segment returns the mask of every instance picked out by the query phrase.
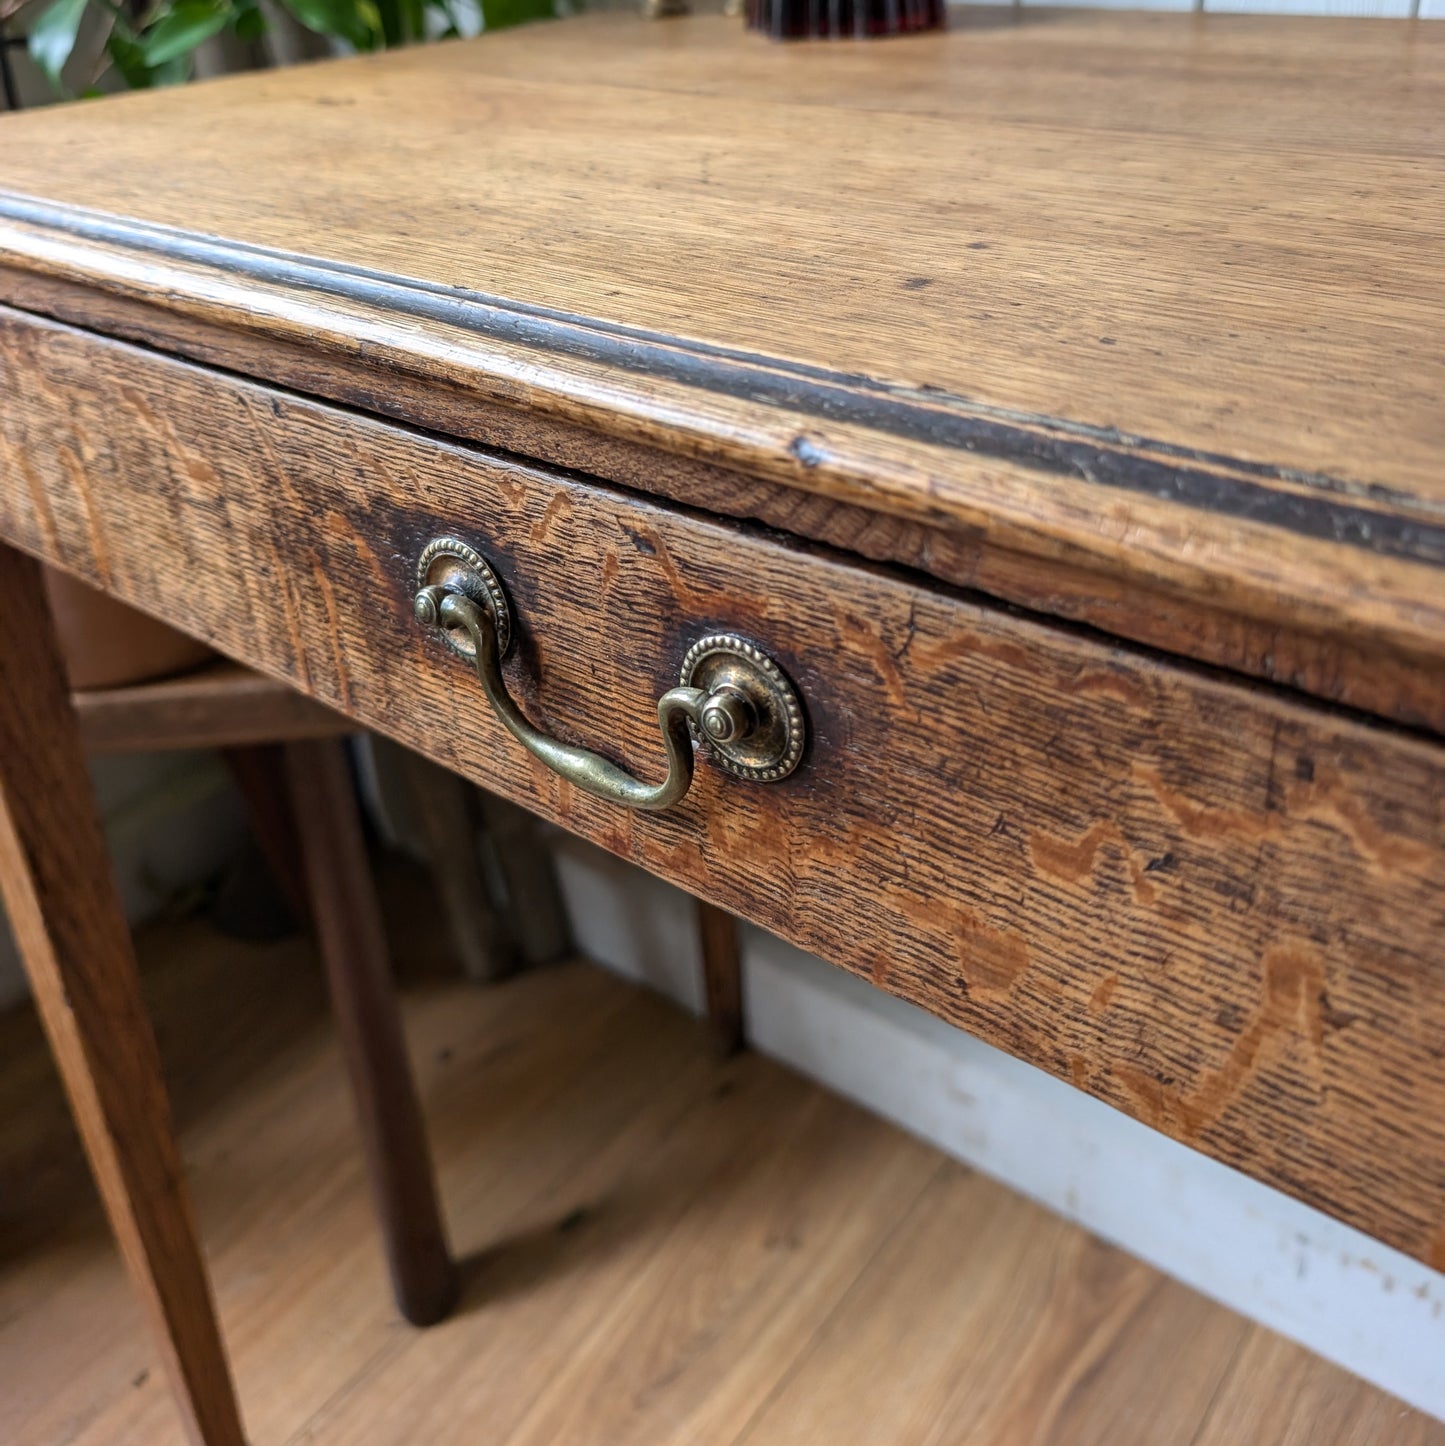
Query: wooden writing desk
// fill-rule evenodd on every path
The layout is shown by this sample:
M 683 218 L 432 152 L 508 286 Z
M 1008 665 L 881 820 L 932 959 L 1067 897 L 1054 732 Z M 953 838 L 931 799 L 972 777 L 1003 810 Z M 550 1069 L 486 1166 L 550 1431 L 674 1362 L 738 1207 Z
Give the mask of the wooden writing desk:
M 0 126 L 0 536 L 13 547 L 0 568 L 0 766 L 18 927 L 122 1242 L 171 1339 L 174 1374 L 198 1441 L 240 1439 L 176 1167 L 117 912 L 89 906 L 100 858 L 24 552 L 66 569 L 487 786 L 1427 1262 L 1445 1268 L 1445 173 L 1445 25 L 972 12 L 951 33 L 871 45 L 772 46 L 715 17 L 648 26 L 624 15 L 20 116 Z M 502 655 L 484 562 L 507 605 L 511 650 Z

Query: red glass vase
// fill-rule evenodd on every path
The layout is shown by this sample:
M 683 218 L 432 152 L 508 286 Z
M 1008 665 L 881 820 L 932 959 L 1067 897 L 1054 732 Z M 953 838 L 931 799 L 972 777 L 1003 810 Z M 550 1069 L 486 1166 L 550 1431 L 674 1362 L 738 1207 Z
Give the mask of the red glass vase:
M 747 0 L 746 17 L 748 26 L 776 39 L 860 39 L 942 28 L 945 23 L 944 0 Z

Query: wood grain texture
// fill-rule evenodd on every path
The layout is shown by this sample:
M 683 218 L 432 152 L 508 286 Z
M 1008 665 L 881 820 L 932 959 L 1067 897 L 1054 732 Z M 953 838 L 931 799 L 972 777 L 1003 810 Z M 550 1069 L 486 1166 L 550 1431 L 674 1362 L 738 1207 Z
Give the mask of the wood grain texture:
M 915 1001 L 1167 1132 L 1435 1264 L 1445 1263 L 1445 985 L 1437 950 L 1445 922 L 1445 756 L 1436 745 L 990 608 L 898 575 L 480 454 L 53 326 L 10 322 L 0 338 L 8 395 L 4 412 L 0 532 L 142 608 L 182 616 L 204 639 L 707 899 Z M 745 787 L 704 765 L 685 803 L 658 817 L 633 816 L 576 793 L 525 757 L 490 716 L 473 677 L 412 621 L 413 564 L 426 540 L 460 531 L 497 565 L 516 610 L 519 639 L 508 680 L 533 718 L 651 778 L 661 759 L 653 705 L 698 635 L 728 627 L 757 638 L 799 684 L 812 739 L 799 773 L 779 786 Z
M 402 1030 L 380 912 L 371 879 L 358 807 L 344 749 L 335 740 L 310 740 L 286 744 L 287 768 L 317 933 L 381 1227 L 397 1308 L 410 1323 L 426 1326 L 445 1318 L 455 1303 L 459 1286 L 438 1201 L 428 1138 Z
M 715 1050 L 724 1059 L 744 1046 L 743 977 L 737 923 L 731 914 L 703 901 L 696 901 L 696 918 L 702 961 L 705 1009 Z
M 356 730 L 354 724 L 281 682 L 231 662 L 221 661 L 192 672 L 143 684 L 76 692 L 72 697 L 86 753 L 97 754 L 204 747 L 226 748 L 308 737 L 336 737 Z
M 714 1063 L 701 1025 L 643 991 L 582 965 L 533 972 L 488 990 L 434 981 L 402 992 L 459 1240 L 474 1259 L 465 1309 L 441 1332 L 398 1332 L 386 1307 L 366 1192 L 349 1139 L 349 1110 L 309 942 L 244 945 L 191 920 L 147 930 L 140 941 L 149 997 L 162 1039 L 257 1446 L 476 1446 L 480 1422 L 494 1446 L 809 1442 L 901 1446 L 1147 1446 L 1201 1440 L 1211 1446 L 1441 1446 L 1445 1428 L 1156 1272 L 755 1054 Z M 0 1016 L 0 1180 L 6 1227 L 0 1269 L 0 1438 L 11 1446 L 173 1446 L 178 1436 L 100 1219 L 78 1184 L 83 1172 L 38 1030 L 26 1014 Z M 436 946 L 432 900 L 404 901 L 386 890 L 400 932 L 422 954 Z
M 1445 492 L 1439 472 L 1445 295 L 1439 271 L 1445 36 L 1401 23 L 1038 12 L 960 16 L 960 29 L 879 48 L 773 47 L 714 16 L 649 29 L 620 14 L 503 36 L 8 120 L 0 169 L 0 254 L 12 298 L 34 277 L 149 304 L 157 338 L 204 321 L 300 356 L 287 383 L 338 387 L 334 369 L 359 362 L 389 387 L 396 378 L 731 469 L 1000 554 L 999 578 L 1067 566 L 1073 616 L 1203 610 L 1210 626 L 1171 625 L 1181 650 L 1263 672 L 1390 713 L 1438 723 L 1438 677 L 1445 658 Z M 1373 688 L 1330 679 L 1383 651 Z M 241 115 L 250 138 L 240 185 L 231 137 Z M 1284 629 L 1285 658 L 1273 662 L 1270 629 Z M 453 163 L 473 135 L 476 165 Z
M 1283 623 L 1243 611 L 1249 600 L 1230 593 L 1208 601 L 1100 570 L 1097 565 L 1036 557 L 998 546 L 978 533 L 898 516 L 562 421 L 393 371 L 381 373 L 367 355 L 318 355 L 301 344 L 248 334 L 226 324 L 224 313 L 211 323 L 32 273 L 8 272 L 0 264 L 0 295 L 29 310 L 251 376 L 266 379 L 459 438 L 586 473 L 726 516 L 752 520 L 880 562 L 892 562 L 1042 612 L 1091 625 L 1117 636 L 1265 679 L 1445 735 L 1445 669 L 1427 657 L 1374 640 L 1352 641 L 1319 627 Z
M 398 1308 L 413 1324 L 430 1325 L 445 1315 L 455 1300 L 456 1281 L 440 1218 L 425 1134 L 398 1020 L 378 908 L 345 754 L 337 738 L 354 730 L 354 724 L 271 678 L 223 661 L 181 677 L 119 688 L 83 690 L 72 695 L 83 742 L 109 752 L 217 746 L 246 804 L 253 834 L 294 917 L 317 928 L 350 1073 Z M 474 896 L 460 897 L 456 879 L 443 866 L 439 871 L 445 909 L 464 960 L 493 943 L 501 931 L 490 911 L 480 920 L 491 929 L 480 941 L 469 931 L 478 915 Z M 445 774 L 452 794 L 468 786 Z
M 63 659 L 49 617 L 38 566 L 9 547 L 0 545 L 0 699 L 0 891 L 114 1234 L 140 1297 L 189 1439 L 196 1446 L 244 1446 L 242 1427 L 176 1142 L 152 1028 L 144 1008 L 129 931 L 116 888 L 68 695 Z

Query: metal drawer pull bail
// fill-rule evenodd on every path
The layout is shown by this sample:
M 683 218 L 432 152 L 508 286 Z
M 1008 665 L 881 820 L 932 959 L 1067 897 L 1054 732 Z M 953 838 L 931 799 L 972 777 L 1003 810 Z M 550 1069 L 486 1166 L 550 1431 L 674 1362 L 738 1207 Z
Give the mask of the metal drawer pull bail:
M 691 786 L 694 764 L 693 729 L 716 765 L 736 777 L 761 782 L 780 781 L 795 769 L 803 752 L 805 728 L 799 696 L 779 666 L 747 640 L 729 633 L 703 637 L 687 651 L 680 672 L 680 685 L 665 692 L 656 705 L 669 772 L 661 784 L 647 785 L 592 751 L 554 739 L 531 724 L 509 695 L 500 668 L 514 635 L 510 607 L 495 572 L 475 550 L 454 538 L 439 538 L 428 544 L 419 561 L 414 611 L 419 622 L 438 631 L 450 649 L 473 662 L 484 692 L 495 713 L 513 737 L 551 769 L 589 794 L 639 810 L 662 810 L 678 802 Z

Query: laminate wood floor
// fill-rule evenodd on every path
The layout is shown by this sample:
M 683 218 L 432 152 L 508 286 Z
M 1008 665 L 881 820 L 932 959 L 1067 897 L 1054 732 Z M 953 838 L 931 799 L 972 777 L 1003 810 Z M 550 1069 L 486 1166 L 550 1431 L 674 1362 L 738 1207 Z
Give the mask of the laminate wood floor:
M 456 1248 L 467 1258 L 465 1298 L 454 1320 L 422 1333 L 392 1315 L 346 1096 L 309 944 L 241 944 L 192 919 L 149 929 L 140 944 L 253 1446 L 400 1446 L 859 1443 L 1190 1443 L 1445 1444 L 1441 1427 L 774 1064 L 749 1054 L 723 1065 L 709 1059 L 702 1027 L 663 1002 L 578 962 L 487 989 L 426 976 L 408 986 L 405 1008 Z M 34 1018 L 24 1009 L 0 1020 L 0 1441 L 7 1446 L 169 1446 L 180 1439 L 162 1379 L 107 1235 Z M 424 957 L 432 947 L 418 930 L 408 951 Z

